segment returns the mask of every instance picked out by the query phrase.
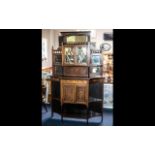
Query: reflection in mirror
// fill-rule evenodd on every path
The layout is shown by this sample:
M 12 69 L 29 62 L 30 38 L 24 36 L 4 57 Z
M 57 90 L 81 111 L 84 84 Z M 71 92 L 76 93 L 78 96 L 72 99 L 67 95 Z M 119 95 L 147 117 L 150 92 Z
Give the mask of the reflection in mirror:
M 90 75 L 93 76 L 101 76 L 101 67 L 90 67 Z
M 65 63 L 69 64 L 73 64 L 74 62 L 74 54 L 72 50 L 72 48 L 68 48 L 70 47 L 66 48 L 65 49 Z
M 101 65 L 101 56 L 99 54 L 96 54 L 92 55 L 91 59 L 91 63 L 94 65 Z
M 87 64 L 87 48 L 85 47 L 77 47 L 76 52 L 77 50 L 77 63 L 82 64 Z

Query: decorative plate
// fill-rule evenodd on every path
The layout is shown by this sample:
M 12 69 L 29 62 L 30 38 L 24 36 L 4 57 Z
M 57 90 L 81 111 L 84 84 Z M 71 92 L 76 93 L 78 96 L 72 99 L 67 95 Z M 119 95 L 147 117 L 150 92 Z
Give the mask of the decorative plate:
M 105 51 L 109 51 L 111 49 L 111 45 L 108 43 L 103 43 L 102 45 L 101 43 L 101 48 L 100 46 L 101 50 Z

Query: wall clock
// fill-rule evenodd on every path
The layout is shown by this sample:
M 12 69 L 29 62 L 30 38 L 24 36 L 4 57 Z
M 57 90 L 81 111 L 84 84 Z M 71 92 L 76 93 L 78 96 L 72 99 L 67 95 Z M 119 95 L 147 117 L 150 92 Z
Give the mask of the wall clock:
M 102 43 L 100 47 L 102 51 L 109 51 L 111 49 L 111 45 L 108 43 L 103 43 L 103 45 Z

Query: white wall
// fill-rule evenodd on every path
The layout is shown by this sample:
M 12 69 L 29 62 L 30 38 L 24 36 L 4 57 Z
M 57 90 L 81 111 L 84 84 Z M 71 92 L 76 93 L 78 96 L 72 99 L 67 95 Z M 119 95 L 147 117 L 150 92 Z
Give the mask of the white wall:
M 109 43 L 111 45 L 111 49 L 108 51 L 113 52 L 113 41 L 107 41 L 103 40 L 103 33 L 108 32 L 113 32 L 113 30 L 111 29 L 97 29 L 96 32 L 96 37 L 91 39 L 92 42 L 96 42 L 96 45 L 97 49 L 100 49 L 100 45 L 103 43 Z
M 42 38 L 46 38 L 47 39 L 48 53 L 48 60 L 44 62 L 42 62 L 42 67 L 51 67 L 52 65 L 52 54 L 51 56 L 52 52 L 51 53 L 52 45 L 53 47 L 55 43 L 54 34 L 54 30 L 44 29 L 42 31 Z

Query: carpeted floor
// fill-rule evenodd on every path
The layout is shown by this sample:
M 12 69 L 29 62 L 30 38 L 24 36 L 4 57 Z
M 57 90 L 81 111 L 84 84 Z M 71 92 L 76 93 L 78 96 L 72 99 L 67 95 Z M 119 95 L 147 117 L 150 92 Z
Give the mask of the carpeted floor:
M 64 123 L 62 124 L 61 120 L 61 116 L 59 114 L 55 113 L 54 114 L 53 118 L 51 118 L 51 109 L 50 105 L 47 106 L 48 110 L 47 113 L 43 107 L 42 108 L 42 125 L 45 126 L 103 126 L 103 125 L 106 126 L 112 126 L 113 124 L 113 114 L 111 110 L 108 110 L 104 109 L 103 121 L 104 122 L 100 123 L 101 121 L 101 117 L 94 117 L 89 119 L 89 124 L 87 125 L 86 120 L 87 119 L 82 119 L 68 118 L 64 117 Z

